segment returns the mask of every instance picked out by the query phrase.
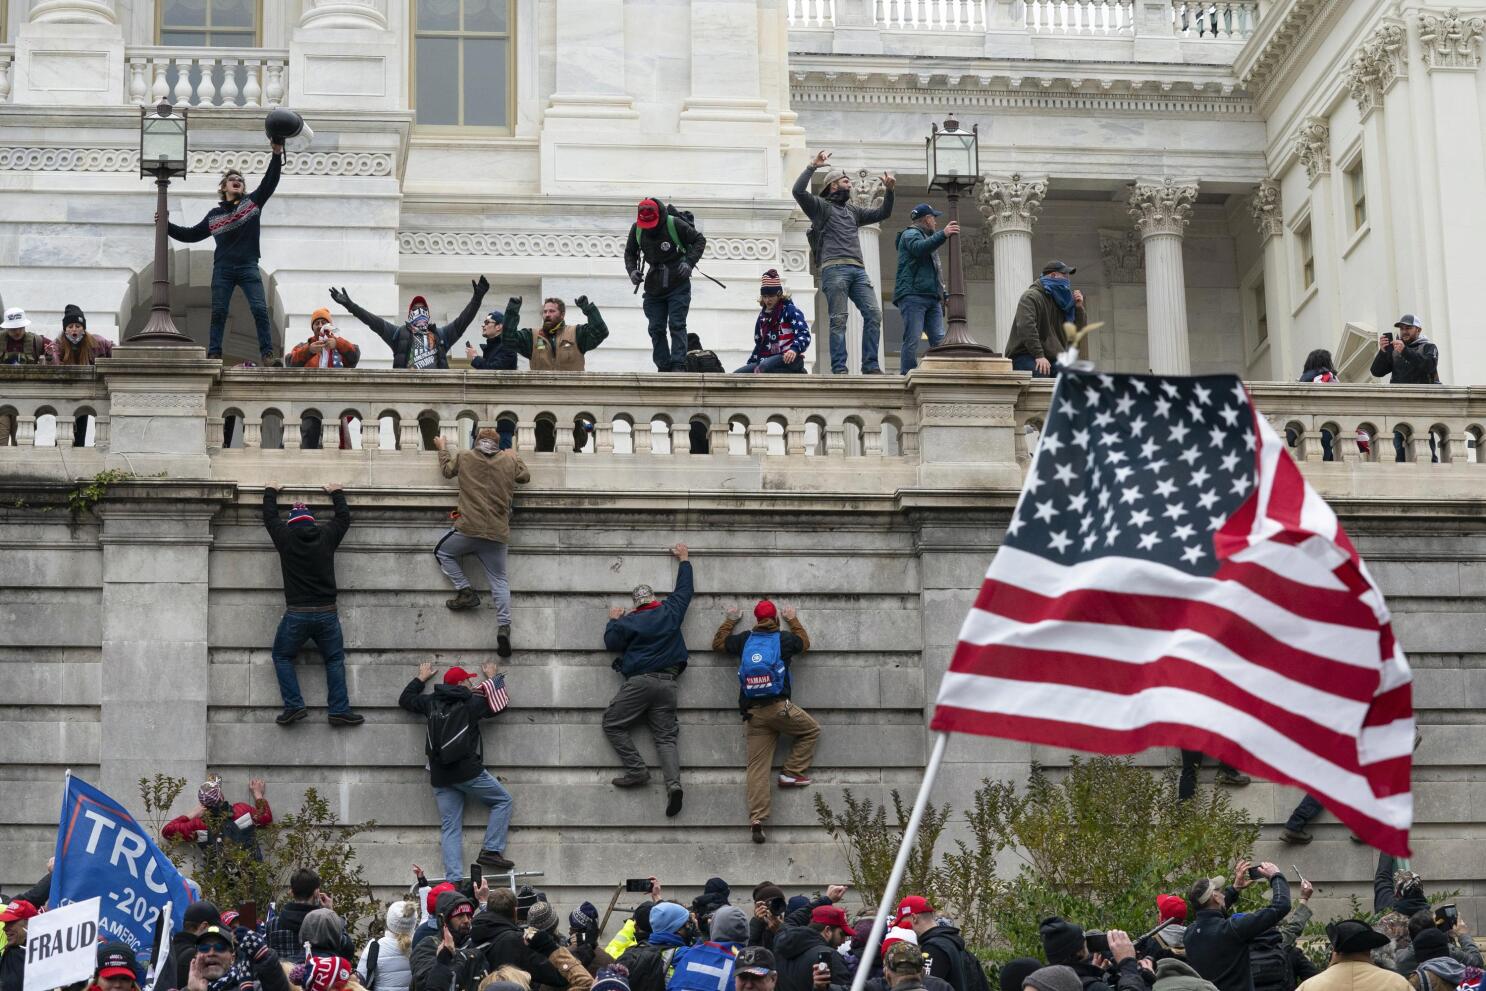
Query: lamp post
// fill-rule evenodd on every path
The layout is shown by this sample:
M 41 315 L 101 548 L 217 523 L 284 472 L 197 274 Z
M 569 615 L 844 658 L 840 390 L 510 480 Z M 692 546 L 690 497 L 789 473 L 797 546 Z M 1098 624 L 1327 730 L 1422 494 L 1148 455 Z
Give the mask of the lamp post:
M 948 221 L 958 223 L 958 201 L 962 193 L 970 191 L 981 180 L 978 164 L 978 124 L 968 131 L 961 129 L 959 122 L 950 115 L 941 126 L 933 123 L 931 134 L 926 140 L 926 171 L 929 191 L 942 190 L 948 198 Z M 947 333 L 941 345 L 929 349 L 928 354 L 940 357 L 979 357 L 998 356 L 994 350 L 976 342 L 968 333 L 967 308 L 965 299 L 961 236 L 948 238 L 948 276 Z
M 167 191 L 172 177 L 184 177 L 187 173 L 187 123 L 184 109 L 173 108 L 168 100 L 163 100 L 155 108 L 141 108 L 141 131 L 140 164 L 142 176 L 154 176 L 157 188 L 152 314 L 141 331 L 128 339 L 128 343 L 190 345 L 194 343 L 177 329 L 171 316 L 169 299 L 168 216 Z

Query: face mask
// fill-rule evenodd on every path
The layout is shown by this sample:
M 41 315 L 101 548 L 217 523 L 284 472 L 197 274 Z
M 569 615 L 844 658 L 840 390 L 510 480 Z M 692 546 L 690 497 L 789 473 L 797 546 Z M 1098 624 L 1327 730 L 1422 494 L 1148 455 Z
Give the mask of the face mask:
M 498 450 L 498 442 L 488 438 L 482 438 L 477 441 L 476 445 L 476 449 L 480 452 L 487 455 L 494 455 Z
M 80 330 L 76 332 L 67 331 L 63 334 L 69 342 L 75 345 L 80 344 L 86 336 L 85 331 Z
M 850 197 L 850 188 L 844 188 L 835 190 L 827 194 L 825 198 L 833 202 L 840 204 L 844 204 Z

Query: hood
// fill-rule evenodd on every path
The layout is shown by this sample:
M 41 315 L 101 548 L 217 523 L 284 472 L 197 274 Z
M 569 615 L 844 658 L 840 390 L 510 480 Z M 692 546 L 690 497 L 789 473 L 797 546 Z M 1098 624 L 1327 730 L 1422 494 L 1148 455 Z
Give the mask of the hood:
M 965 944 L 961 932 L 957 927 L 944 923 L 940 923 L 919 937 L 920 946 L 931 939 L 944 939 L 949 941 L 959 950 L 964 950 Z
M 657 197 L 652 196 L 643 198 L 637 205 L 636 226 L 638 227 L 638 211 L 640 206 L 651 204 L 655 206 L 658 216 L 658 222 L 654 228 L 639 228 L 642 237 L 668 236 L 668 226 L 666 222 L 666 210 L 664 201 Z
M 487 943 L 505 930 L 513 930 L 518 928 L 515 922 L 508 918 L 489 912 L 477 912 L 472 921 L 471 932 L 471 940 L 476 944 Z
M 338 954 L 341 948 L 344 932 L 344 927 L 338 915 L 330 909 L 317 908 L 306 915 L 299 929 L 299 939 L 301 943 L 309 943 L 313 949 Z
M 1153 935 L 1168 947 L 1174 949 L 1182 947 L 1184 943 L 1186 925 L 1173 921 L 1166 924 L 1158 929 Z
M 1156 963 L 1155 976 L 1157 981 L 1167 978 L 1178 977 L 1183 977 L 1200 980 L 1202 979 L 1196 970 L 1184 960 L 1176 957 L 1166 957 Z
M 1418 965 L 1419 972 L 1431 974 L 1438 977 L 1448 984 L 1458 986 L 1464 977 L 1464 964 L 1450 956 L 1432 958 Z
M 310 525 L 297 525 L 289 527 L 289 531 L 302 543 L 311 544 L 319 541 L 323 535 L 319 525 L 312 524 Z
M 778 619 L 774 617 L 770 617 L 759 621 L 754 624 L 753 631 L 757 632 L 766 633 L 779 632 L 780 626 Z
M 284 905 L 278 912 L 281 927 L 298 933 L 306 917 L 319 906 L 306 903 L 291 902 Z
M 435 903 L 435 914 L 441 919 L 446 918 L 457 904 L 464 903 L 474 906 L 474 902 L 461 894 L 456 890 L 448 890 L 439 895 Z M 441 689 L 446 686 L 436 686 Z
M 742 944 L 748 941 L 749 929 L 747 917 L 740 908 L 729 905 L 724 905 L 716 910 L 712 918 L 709 936 L 711 941 L 721 943 L 728 942 Z
M 448 685 L 440 683 L 435 685 L 433 695 L 434 699 L 439 702 L 454 702 L 467 701 L 472 695 L 471 690 L 463 685 Z M 437 904 L 441 908 L 445 897 L 441 895 Z
M 782 959 L 795 960 L 811 949 L 826 945 L 820 934 L 805 926 L 788 926 L 780 930 L 774 939 L 773 950 L 776 956 Z

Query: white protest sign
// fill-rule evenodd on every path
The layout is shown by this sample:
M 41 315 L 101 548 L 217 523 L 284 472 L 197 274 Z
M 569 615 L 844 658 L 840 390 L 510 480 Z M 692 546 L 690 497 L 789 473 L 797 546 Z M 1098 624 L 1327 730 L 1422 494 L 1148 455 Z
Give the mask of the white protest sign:
M 43 913 L 29 920 L 27 925 L 25 970 L 23 991 L 47 991 L 90 978 L 96 968 L 100 898 L 95 897 Z

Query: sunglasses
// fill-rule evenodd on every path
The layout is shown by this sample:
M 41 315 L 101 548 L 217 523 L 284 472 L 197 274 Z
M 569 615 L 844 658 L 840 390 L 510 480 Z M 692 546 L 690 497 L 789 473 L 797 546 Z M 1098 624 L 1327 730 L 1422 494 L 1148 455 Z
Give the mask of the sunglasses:
M 232 945 L 228 943 L 220 941 L 207 941 L 197 945 L 198 952 L 219 953 L 232 953 L 233 949 Z

